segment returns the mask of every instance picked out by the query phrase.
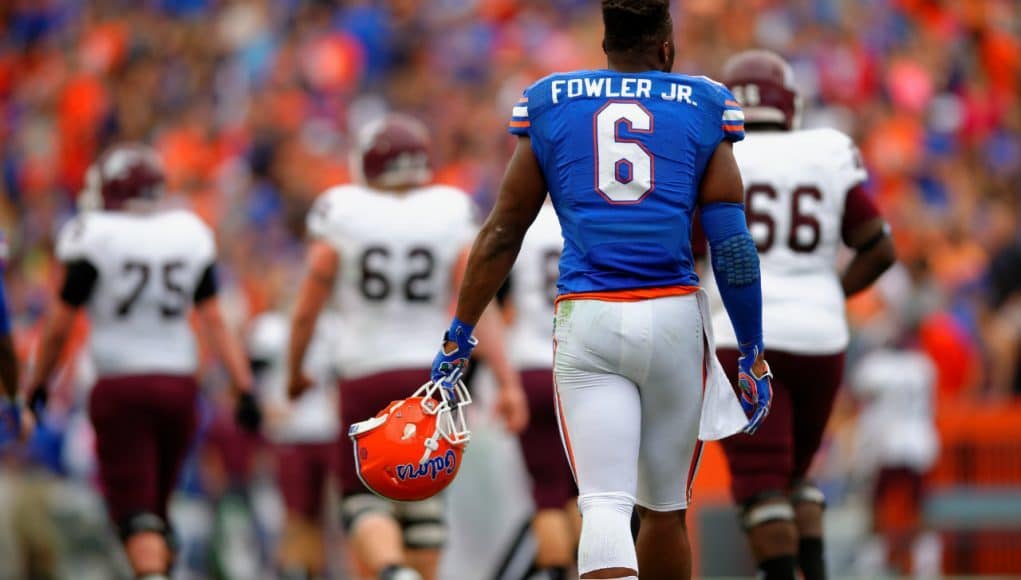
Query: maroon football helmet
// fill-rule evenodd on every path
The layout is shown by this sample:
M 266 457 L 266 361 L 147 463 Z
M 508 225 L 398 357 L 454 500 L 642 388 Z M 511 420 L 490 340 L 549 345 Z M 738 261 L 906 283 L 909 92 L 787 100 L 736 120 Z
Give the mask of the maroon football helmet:
M 133 143 L 115 145 L 106 150 L 94 164 L 90 166 L 86 174 L 84 188 L 80 195 L 79 204 L 83 209 L 97 209 L 116 210 L 121 209 L 131 200 L 156 200 L 163 196 L 165 181 L 165 174 L 159 155 L 149 146 Z
M 359 134 L 353 157 L 354 172 L 369 186 L 385 189 L 397 189 L 427 185 L 433 177 L 429 153 L 430 140 L 428 131 L 424 124 L 413 118 L 403 115 L 393 114 L 367 125 Z
M 722 81 L 733 93 L 742 106 L 746 125 L 765 124 L 780 125 L 789 130 L 795 127 L 799 111 L 799 99 L 793 83 L 793 73 L 789 64 L 778 54 L 765 50 L 750 50 L 739 53 L 727 60 L 723 68 Z

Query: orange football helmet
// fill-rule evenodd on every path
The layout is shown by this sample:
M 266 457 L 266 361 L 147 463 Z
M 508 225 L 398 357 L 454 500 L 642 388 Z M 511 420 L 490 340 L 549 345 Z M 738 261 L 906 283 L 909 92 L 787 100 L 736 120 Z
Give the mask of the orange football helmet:
M 416 501 L 426 499 L 439 493 L 453 481 L 460 467 L 464 450 L 471 437 L 465 415 L 465 407 L 472 402 L 464 383 L 456 379 L 450 388 L 433 382 L 425 383 L 409 398 L 392 402 L 374 417 L 352 425 L 348 433 L 353 441 L 356 467 L 360 479 L 367 488 L 385 498 L 398 501 Z

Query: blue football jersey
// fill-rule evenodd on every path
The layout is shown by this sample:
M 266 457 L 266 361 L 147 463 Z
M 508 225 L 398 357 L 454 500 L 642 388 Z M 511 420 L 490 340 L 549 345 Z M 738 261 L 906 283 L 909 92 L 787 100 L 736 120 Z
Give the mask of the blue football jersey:
M 659 72 L 628 73 L 600 70 L 551 75 L 528 88 L 513 110 L 509 131 L 514 135 L 529 136 L 561 224 L 564 240 L 558 287 L 559 294 L 608 292 L 649 288 L 698 285 L 690 244 L 691 217 L 697 202 L 699 185 L 708 162 L 721 140 L 735 142 L 743 139 L 743 113 L 728 88 L 707 78 Z

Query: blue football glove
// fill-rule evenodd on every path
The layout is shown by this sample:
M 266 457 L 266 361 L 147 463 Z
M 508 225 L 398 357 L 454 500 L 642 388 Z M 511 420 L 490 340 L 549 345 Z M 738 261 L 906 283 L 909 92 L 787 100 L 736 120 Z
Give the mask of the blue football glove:
M 742 431 L 748 434 L 754 434 L 768 415 L 772 400 L 771 373 L 767 363 L 765 372 L 760 376 L 756 376 L 752 368 L 761 350 L 757 346 L 749 349 L 741 348 L 742 355 L 739 359 L 738 387 L 741 395 L 741 403 L 746 415 L 750 415 L 749 421 Z
M 474 327 L 454 318 L 450 328 L 444 335 L 444 343 L 434 359 L 431 371 L 431 380 L 450 390 L 456 384 L 467 365 L 472 351 L 479 342 L 471 335 Z

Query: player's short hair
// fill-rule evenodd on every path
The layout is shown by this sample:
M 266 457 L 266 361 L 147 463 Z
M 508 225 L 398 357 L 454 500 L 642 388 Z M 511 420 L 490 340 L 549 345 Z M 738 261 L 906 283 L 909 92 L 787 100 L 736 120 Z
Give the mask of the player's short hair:
M 605 30 L 604 45 L 605 52 L 627 52 L 641 50 L 653 44 L 657 44 L 671 37 L 672 31 L 669 0 L 602 0 L 602 11 Z

